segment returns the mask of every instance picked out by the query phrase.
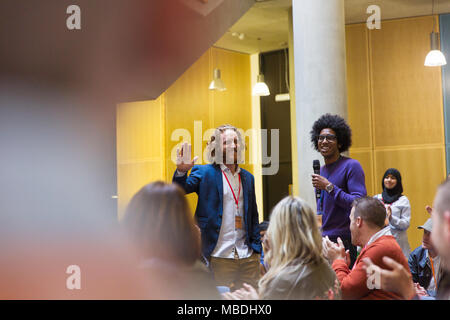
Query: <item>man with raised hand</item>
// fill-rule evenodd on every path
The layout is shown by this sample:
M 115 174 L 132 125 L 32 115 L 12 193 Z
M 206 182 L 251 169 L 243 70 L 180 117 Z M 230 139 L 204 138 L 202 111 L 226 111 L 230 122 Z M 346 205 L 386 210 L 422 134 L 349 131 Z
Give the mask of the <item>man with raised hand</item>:
M 254 178 L 252 174 L 238 166 L 242 161 L 242 152 L 245 147 L 240 132 L 232 125 L 223 125 L 215 129 L 208 144 L 208 160 L 212 163 L 205 165 L 194 165 L 197 158 L 191 159 L 191 146 L 186 143 L 183 144 L 181 150 L 177 150 L 177 169 L 174 174 L 172 181 L 182 186 L 187 194 L 194 192 L 198 194 L 198 200 L 195 215 L 196 220 L 201 231 L 202 245 L 202 253 L 208 259 L 218 286 L 225 286 L 238 289 L 242 287 L 244 282 L 256 287 L 259 276 L 259 260 L 261 249 L 258 215 L 256 202 Z M 187 174 L 190 169 L 191 173 Z

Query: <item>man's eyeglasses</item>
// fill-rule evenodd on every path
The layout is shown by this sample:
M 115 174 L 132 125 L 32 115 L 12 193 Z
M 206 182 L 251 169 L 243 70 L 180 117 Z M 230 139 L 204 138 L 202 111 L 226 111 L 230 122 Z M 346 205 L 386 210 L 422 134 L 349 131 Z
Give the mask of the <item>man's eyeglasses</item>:
M 318 141 L 322 142 L 326 139 L 331 142 L 336 141 L 336 136 L 334 135 L 319 135 L 318 140 Z

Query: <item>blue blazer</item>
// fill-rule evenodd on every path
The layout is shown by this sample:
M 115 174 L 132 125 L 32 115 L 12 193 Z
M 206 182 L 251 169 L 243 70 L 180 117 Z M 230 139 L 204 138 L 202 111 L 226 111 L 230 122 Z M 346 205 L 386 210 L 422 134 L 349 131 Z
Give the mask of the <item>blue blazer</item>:
M 187 194 L 194 192 L 198 194 L 198 201 L 195 213 L 196 220 L 201 231 L 202 245 L 202 252 L 205 257 L 209 258 L 217 243 L 221 226 L 223 211 L 223 175 L 219 165 L 214 164 L 194 165 L 189 176 L 186 174 L 180 177 L 176 177 L 176 170 L 173 177 L 173 181 L 181 186 Z M 254 178 L 252 174 L 241 168 L 240 172 L 244 199 L 244 220 L 246 231 L 246 245 L 250 247 L 257 253 L 261 253 L 262 248 L 260 240 L 258 214 L 255 193 Z

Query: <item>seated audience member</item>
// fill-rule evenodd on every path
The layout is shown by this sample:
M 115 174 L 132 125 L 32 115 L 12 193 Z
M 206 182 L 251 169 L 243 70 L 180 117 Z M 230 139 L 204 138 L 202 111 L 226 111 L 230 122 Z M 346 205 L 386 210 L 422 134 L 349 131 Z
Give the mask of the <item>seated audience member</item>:
M 268 221 L 264 221 L 259 224 L 260 235 L 261 237 L 261 242 L 263 249 L 261 252 L 260 263 L 260 275 L 262 276 L 267 272 L 267 268 L 265 264 L 264 263 L 264 250 L 266 237 L 265 237 L 268 227 L 269 223 Z
M 439 280 L 438 278 L 440 271 L 440 259 L 436 252 L 431 239 L 432 225 L 432 220 L 430 217 L 424 225 L 417 227 L 424 230 L 422 244 L 414 250 L 411 253 L 408 261 L 413 281 L 416 285 L 420 293 L 426 290 L 423 294 L 434 297 L 436 293 L 437 284 Z
M 353 204 L 350 216 L 351 221 L 350 226 L 352 242 L 354 246 L 361 246 L 362 250 L 356 261 L 352 270 L 349 269 L 349 259 L 341 240 L 338 238 L 338 244 L 333 243 L 328 239 L 324 237 L 324 254 L 329 260 L 341 284 L 340 288 L 341 290 L 343 299 L 368 299 L 372 300 L 387 299 L 400 299 L 400 296 L 386 291 L 374 288 L 370 289 L 367 282 L 366 272 L 362 259 L 370 257 L 375 264 L 384 267 L 385 265 L 382 260 L 383 256 L 388 256 L 407 268 L 407 261 L 394 237 L 390 233 L 390 227 L 383 228 L 386 216 L 386 210 L 382 203 L 375 198 L 365 197 L 356 200 Z
M 411 216 L 411 207 L 408 198 L 402 194 L 403 191 L 401 175 L 397 169 L 391 168 L 384 173 L 382 180 L 382 184 L 383 192 L 374 197 L 378 199 L 384 204 L 387 210 L 389 210 L 388 220 L 391 233 L 396 239 L 402 250 L 407 260 L 410 253 L 410 248 L 407 233 L 407 229 L 409 228 Z
M 440 265 L 441 270 L 437 287 L 436 299 L 445 300 L 450 300 L 450 230 L 450 180 L 447 180 L 439 186 L 437 193 L 434 200 L 434 206 L 432 213 L 433 232 L 431 234 L 431 238 L 434 246 L 441 260 Z M 383 260 L 388 268 L 383 268 L 375 267 L 380 279 L 380 285 L 383 290 L 393 292 L 400 295 L 405 299 L 409 299 L 418 298 L 415 287 L 413 283 L 411 274 L 404 266 L 394 261 L 388 257 L 384 257 Z M 367 268 L 374 267 L 373 262 L 369 259 L 364 261 Z
M 246 299 L 328 299 L 340 297 L 335 274 L 322 255 L 322 247 L 320 231 L 318 227 L 315 215 L 309 206 L 299 198 L 290 196 L 283 199 L 274 207 L 267 232 L 268 251 L 265 252 L 265 261 L 269 269 L 265 275 L 260 279 L 258 291 L 248 284 L 244 284 L 244 288 L 233 292 L 224 294 L 224 298 L 237 300 Z
M 122 222 L 138 249 L 142 262 L 140 267 L 161 278 L 169 289 L 170 295 L 164 299 L 221 299 L 216 287 L 212 275 L 201 261 L 201 241 L 199 228 L 195 224 L 186 199 L 181 188 L 174 184 L 167 184 L 163 182 L 155 182 L 145 186 L 134 195 L 127 208 Z

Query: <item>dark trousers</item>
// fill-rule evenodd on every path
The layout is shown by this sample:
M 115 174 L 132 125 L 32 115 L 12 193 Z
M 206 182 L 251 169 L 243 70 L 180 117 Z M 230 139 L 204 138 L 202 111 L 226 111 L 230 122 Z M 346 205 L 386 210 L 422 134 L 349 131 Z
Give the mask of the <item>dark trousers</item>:
M 345 250 L 349 250 L 350 258 L 351 262 L 349 268 L 352 269 L 357 257 L 357 248 L 351 242 L 351 238 L 346 238 L 340 237 L 345 247 Z M 329 237 L 330 241 L 335 242 L 333 243 L 338 243 L 337 240 L 338 237 Z

